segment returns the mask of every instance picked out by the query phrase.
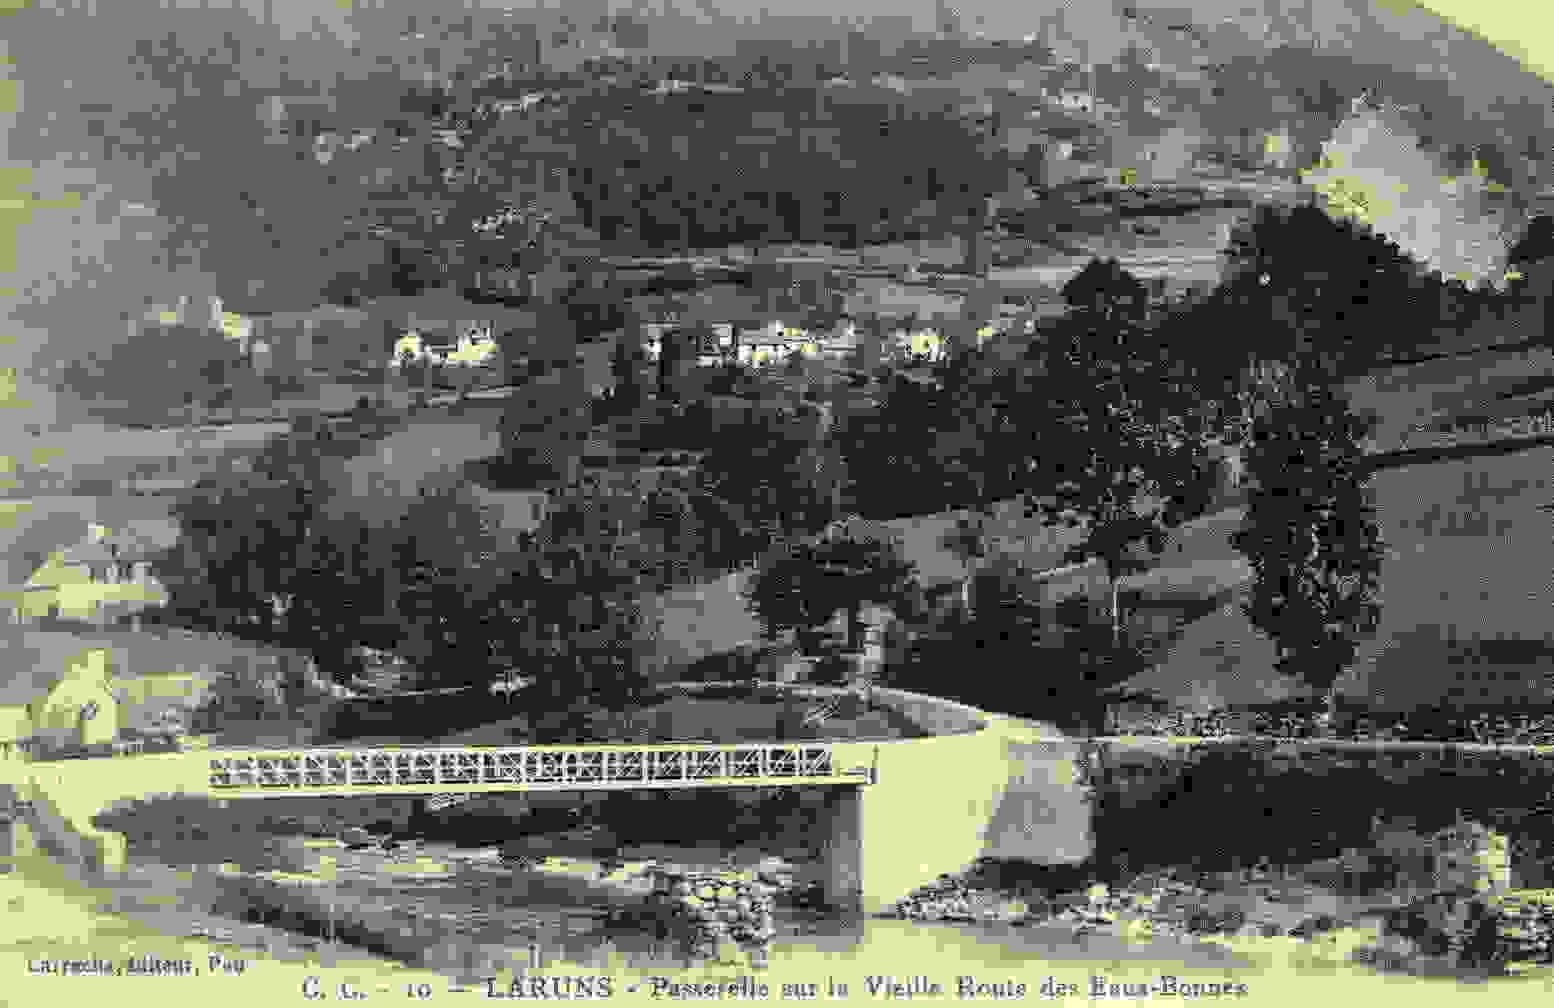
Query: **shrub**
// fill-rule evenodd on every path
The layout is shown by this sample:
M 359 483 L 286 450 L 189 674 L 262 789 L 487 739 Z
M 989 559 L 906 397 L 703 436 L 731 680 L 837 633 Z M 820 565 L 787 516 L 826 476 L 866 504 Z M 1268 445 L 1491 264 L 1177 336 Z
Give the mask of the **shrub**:
M 1436 893 L 1389 914 L 1383 929 L 1384 933 L 1409 939 L 1421 955 L 1450 957 L 1458 967 L 1481 968 L 1504 962 L 1511 947 L 1500 936 L 1503 916 L 1497 904 L 1482 894 Z
M 280 684 L 274 678 L 249 668 L 229 669 L 211 683 L 205 695 L 192 714 L 191 726 L 197 734 L 218 731 L 225 725 L 233 722 L 280 719 L 286 715 L 287 709 Z

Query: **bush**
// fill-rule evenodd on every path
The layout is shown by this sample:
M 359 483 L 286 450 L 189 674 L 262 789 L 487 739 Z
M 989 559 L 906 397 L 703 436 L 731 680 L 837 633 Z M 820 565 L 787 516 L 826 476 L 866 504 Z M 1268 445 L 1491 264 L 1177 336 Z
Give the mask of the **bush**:
M 1482 894 L 1437 893 L 1388 914 L 1382 933 L 1409 939 L 1422 956 L 1451 957 L 1457 967 L 1483 968 L 1504 962 L 1510 949 L 1500 936 L 1502 915 L 1497 905 Z
M 1460 890 L 1502 894 L 1510 888 L 1508 865 L 1508 846 L 1505 837 L 1476 822 L 1466 821 L 1440 830 L 1431 837 L 1433 881 L 1436 888 L 1445 891 Z
M 195 733 L 216 732 L 229 723 L 280 719 L 286 717 L 288 710 L 279 682 L 267 675 L 246 668 L 228 670 L 212 683 L 191 717 L 191 727 Z
M 828 654 L 814 664 L 813 678 L 816 685 L 839 686 L 849 683 L 855 671 L 855 665 L 848 656 L 839 654 Z

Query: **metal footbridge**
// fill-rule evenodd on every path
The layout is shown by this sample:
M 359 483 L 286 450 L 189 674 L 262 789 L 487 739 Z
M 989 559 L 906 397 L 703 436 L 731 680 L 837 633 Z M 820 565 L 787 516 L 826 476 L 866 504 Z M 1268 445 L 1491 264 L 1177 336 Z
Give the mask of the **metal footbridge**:
M 39 746 L 21 746 L 0 764 L 0 784 L 36 810 L 15 828 L 28 843 L 46 841 L 73 863 L 93 872 L 118 873 L 127 865 L 128 840 L 108 814 L 165 798 L 263 799 L 283 797 L 404 796 L 427 808 L 472 795 L 497 792 L 667 791 L 680 789 L 813 788 L 821 791 L 805 829 L 822 847 L 826 890 L 838 904 L 879 912 L 940 873 L 958 871 L 982 857 L 1018 858 L 1049 863 L 1079 864 L 1094 853 L 1092 804 L 1074 782 L 1081 754 L 1073 740 L 1051 738 L 1040 724 L 988 713 L 925 695 L 876 688 L 876 698 L 932 734 L 902 739 L 767 740 L 725 744 L 702 740 L 518 746 L 310 744 L 215 745 L 216 739 L 177 739 L 170 745 L 107 746 L 56 755 Z
M 208 751 L 208 789 L 212 795 L 231 798 L 288 795 L 428 794 L 443 800 L 482 792 L 671 789 L 707 787 L 783 787 L 874 783 L 877 761 L 865 759 L 859 746 L 827 743 L 683 744 L 498 747 L 361 748 L 349 747 Z

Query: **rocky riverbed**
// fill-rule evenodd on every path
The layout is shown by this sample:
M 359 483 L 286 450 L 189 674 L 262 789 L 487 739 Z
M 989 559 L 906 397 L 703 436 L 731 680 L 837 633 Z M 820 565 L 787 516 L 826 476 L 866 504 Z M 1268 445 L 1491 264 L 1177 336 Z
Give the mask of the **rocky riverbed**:
M 501 849 L 412 842 L 395 849 L 348 849 L 337 841 L 279 838 L 272 847 L 278 867 L 211 866 L 181 871 L 145 862 L 137 865 L 142 905 L 136 914 L 156 916 L 158 931 L 232 939 L 248 930 L 285 956 L 344 953 L 429 969 L 460 982 L 475 982 L 506 970 L 557 964 L 677 972 L 711 964 L 758 970 L 768 957 L 855 955 L 877 941 L 904 938 L 908 931 L 1006 948 L 1017 958 L 1072 961 L 1167 961 L 1191 968 L 1228 968 L 1275 958 L 1344 963 L 1395 974 L 1457 975 L 1449 955 L 1388 919 L 1418 893 L 1341 895 L 1341 888 L 1314 880 L 1321 868 L 1211 875 L 1166 871 L 1140 874 L 1114 887 L 1094 886 L 1067 891 L 1011 886 L 986 865 L 941 879 L 900 901 L 893 920 L 851 920 L 795 906 L 792 897 L 805 881 L 806 868 L 777 861 L 734 866 L 716 851 L 658 851 L 655 858 L 625 856 L 608 864 L 585 858 L 549 858 L 519 867 L 503 858 Z M 742 867 L 774 893 L 765 942 L 700 944 L 666 933 L 647 906 L 654 864 L 692 874 Z M 171 893 L 178 895 L 179 910 L 155 910 Z M 719 899 L 694 909 L 718 915 Z
M 286 848 L 292 862 L 284 869 L 241 869 L 228 865 L 180 871 L 146 862 L 135 865 L 141 917 L 149 913 L 180 934 L 228 939 L 252 930 L 273 946 L 320 953 L 341 947 L 472 981 L 509 969 L 564 963 L 648 969 L 684 969 L 711 962 L 757 969 L 769 954 L 798 947 L 863 947 L 891 921 L 846 919 L 794 905 L 793 893 L 805 884 L 804 865 L 746 865 L 743 873 L 768 880 L 761 887 L 775 897 L 763 917 L 764 942 L 689 942 L 656 926 L 657 918 L 641 913 L 651 892 L 650 861 L 608 865 L 584 859 L 550 858 L 535 867 L 516 870 L 502 861 L 499 849 L 419 845 L 395 851 L 349 851 L 335 842 L 290 840 Z M 1113 957 L 1153 952 L 1206 965 L 1224 960 L 1218 952 L 1194 952 L 1182 943 L 1116 929 L 1075 927 L 1067 918 L 1030 916 L 1025 933 L 976 925 L 979 938 L 1082 957 L 1087 950 Z M 710 876 L 730 866 L 707 859 L 665 865 L 674 870 Z

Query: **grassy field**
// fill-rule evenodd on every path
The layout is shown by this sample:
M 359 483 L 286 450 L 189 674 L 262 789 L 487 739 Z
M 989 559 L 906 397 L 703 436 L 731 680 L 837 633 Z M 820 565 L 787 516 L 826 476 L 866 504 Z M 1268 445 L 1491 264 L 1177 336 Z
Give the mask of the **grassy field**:
M 1548 625 L 1554 552 L 1547 513 L 1538 509 L 1554 497 L 1554 448 L 1538 447 L 1516 453 L 1446 461 L 1379 472 L 1372 481 L 1374 504 L 1386 552 L 1382 570 L 1382 619 L 1377 636 L 1365 642 L 1345 688 L 1403 706 L 1442 701 L 1449 689 L 1463 689 L 1462 700 L 1515 694 L 1514 684 L 1540 679 L 1554 656 L 1554 636 Z M 1177 695 L 1252 702 L 1263 689 L 1282 689 L 1272 669 L 1273 645 L 1230 602 L 1185 630 L 1167 660 L 1134 683 Z M 1243 562 L 1226 543 L 1219 552 L 1206 551 L 1201 562 L 1184 564 L 1167 559 L 1161 570 L 1137 579 L 1139 586 L 1223 587 L 1224 574 Z
M 1554 553 L 1547 513 L 1538 509 L 1549 502 L 1554 478 L 1554 449 L 1539 447 L 1515 454 L 1452 461 L 1381 472 L 1374 479 L 1378 519 L 1389 550 L 1383 569 L 1383 619 L 1377 645 L 1366 662 L 1370 687 L 1399 697 L 1415 690 L 1428 697 L 1466 673 L 1470 691 L 1492 696 L 1497 681 L 1541 675 L 1554 651 L 1548 620 Z
M 1531 394 L 1530 383 L 1554 377 L 1554 352 L 1542 347 L 1510 351 L 1493 350 L 1461 357 L 1444 358 L 1379 370 L 1347 383 L 1346 390 L 1354 411 L 1377 418 L 1376 442 L 1383 450 L 1396 447 L 1402 434 L 1409 426 L 1464 413 L 1482 411 L 1507 398 Z

